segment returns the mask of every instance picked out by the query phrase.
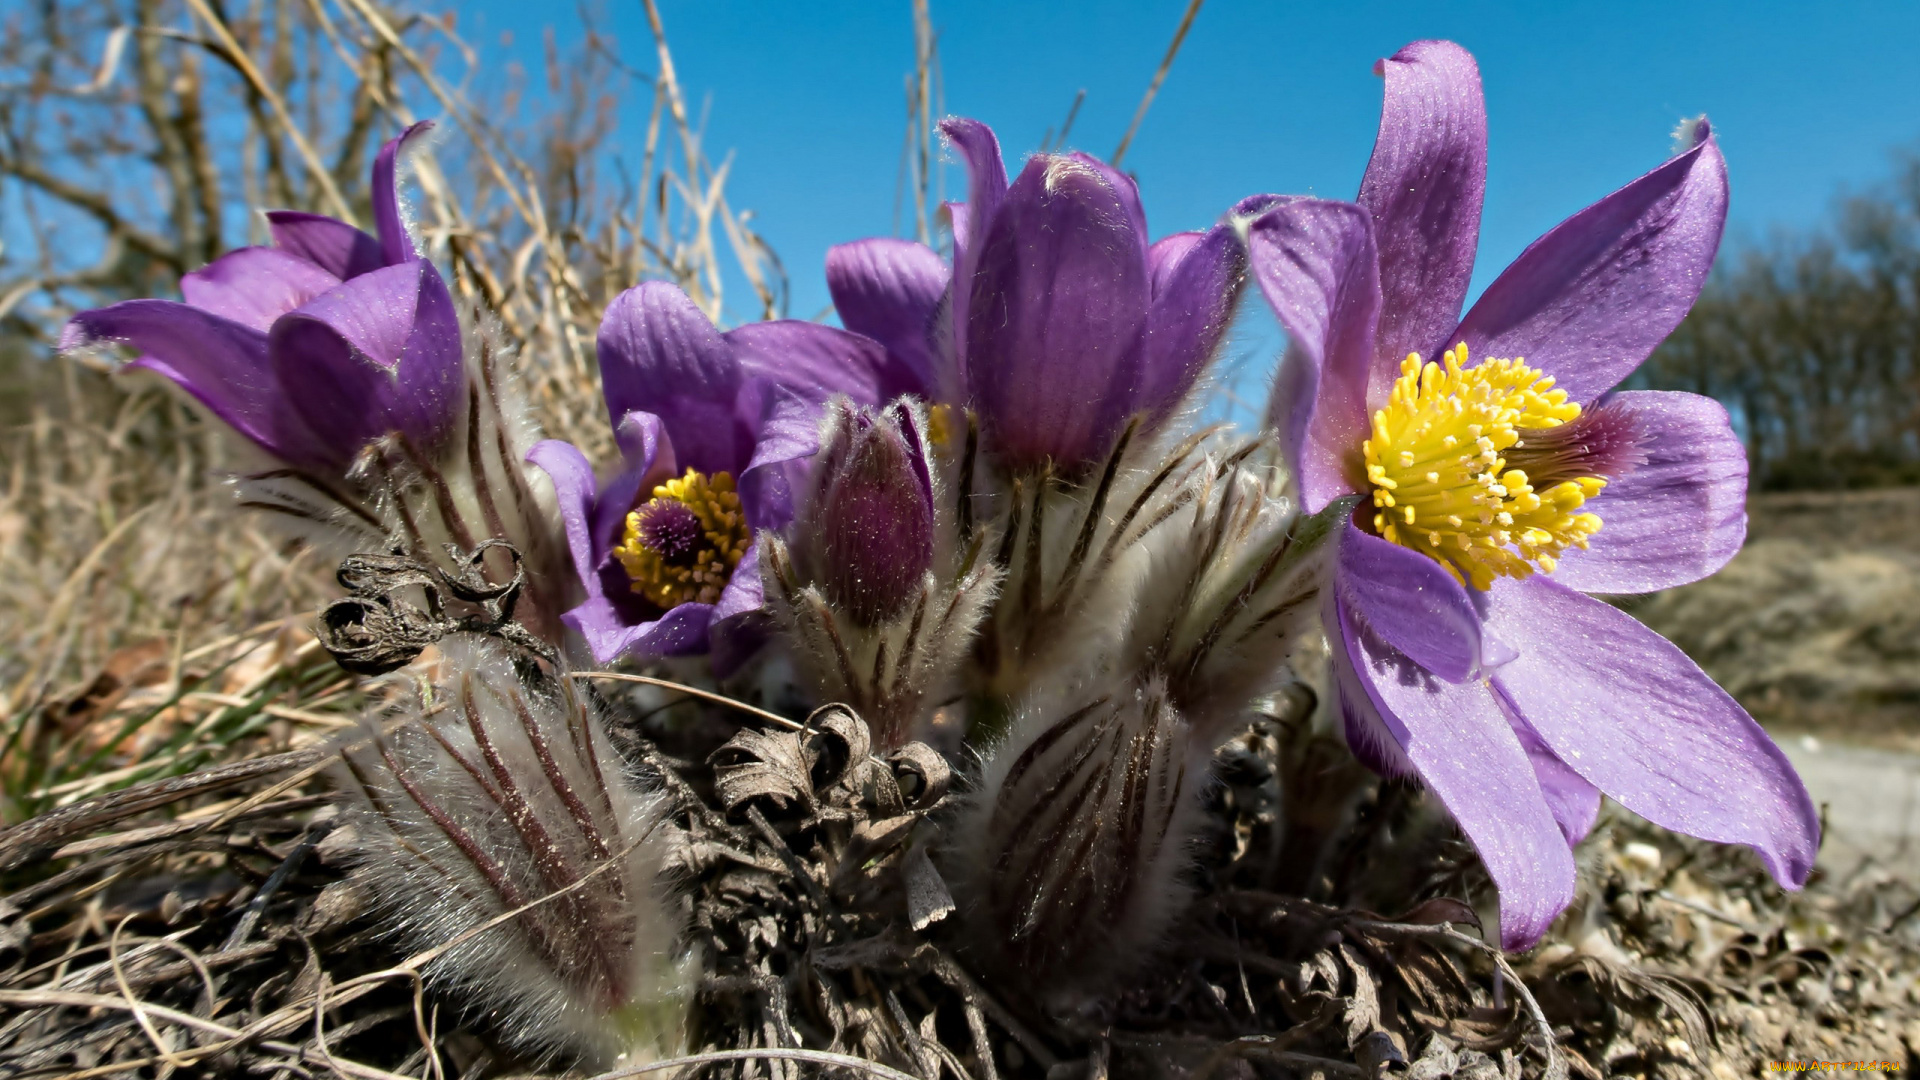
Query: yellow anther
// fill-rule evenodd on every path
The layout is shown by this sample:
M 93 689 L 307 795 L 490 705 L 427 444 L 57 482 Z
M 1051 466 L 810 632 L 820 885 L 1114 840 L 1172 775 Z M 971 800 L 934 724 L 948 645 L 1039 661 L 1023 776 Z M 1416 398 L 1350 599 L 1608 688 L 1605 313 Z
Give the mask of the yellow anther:
M 952 419 L 953 408 L 946 404 L 933 404 L 927 408 L 927 438 L 930 445 L 935 448 L 945 447 L 954 434 L 954 427 Z
M 632 590 L 665 610 L 687 602 L 716 603 L 751 540 L 731 474 L 722 471 L 710 477 L 689 468 L 683 477 L 655 486 L 652 499 L 628 514 L 621 544 L 612 551 L 629 576 Z
M 1602 523 L 1596 515 L 1579 509 L 1605 486 L 1604 477 L 1580 476 L 1538 492 L 1521 469 L 1509 469 L 1503 453 L 1519 446 L 1524 430 L 1556 427 L 1580 416 L 1581 410 L 1550 378 L 1518 359 L 1487 359 L 1470 368 L 1465 343 L 1445 353 L 1443 364 L 1423 363 L 1417 354 L 1405 359 L 1386 406 L 1375 413 L 1363 452 L 1375 507 L 1374 528 L 1387 540 L 1429 553 L 1462 583 L 1484 590 L 1498 577 L 1524 578 L 1537 569 L 1550 573 L 1567 547 L 1585 548 Z

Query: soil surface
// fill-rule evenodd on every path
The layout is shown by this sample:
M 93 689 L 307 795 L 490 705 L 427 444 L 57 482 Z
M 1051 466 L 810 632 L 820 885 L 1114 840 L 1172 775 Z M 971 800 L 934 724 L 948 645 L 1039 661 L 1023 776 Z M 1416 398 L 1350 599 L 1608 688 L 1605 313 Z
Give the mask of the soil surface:
M 1813 736 L 1783 737 L 1782 744 L 1806 784 L 1815 803 L 1823 807 L 1828 827 L 1818 862 L 1831 874 L 1846 875 L 1860 869 L 1863 861 L 1872 860 L 1909 879 L 1920 879 L 1920 754 L 1881 747 L 1867 747 L 1824 742 Z
M 1812 733 L 1825 742 L 1844 741 L 1920 752 L 1920 487 L 1854 492 L 1761 494 L 1749 501 L 1749 543 L 1724 570 L 1706 580 L 1653 596 L 1622 601 L 1624 607 L 1678 644 L 1776 733 Z

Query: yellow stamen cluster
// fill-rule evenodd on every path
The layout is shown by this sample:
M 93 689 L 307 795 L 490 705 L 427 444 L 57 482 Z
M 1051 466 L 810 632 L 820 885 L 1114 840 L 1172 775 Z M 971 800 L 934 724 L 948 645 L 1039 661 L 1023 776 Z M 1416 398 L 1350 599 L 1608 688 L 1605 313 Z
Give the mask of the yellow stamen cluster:
M 938 449 L 945 448 L 955 433 L 953 422 L 953 408 L 946 404 L 934 404 L 928 407 L 927 439 L 931 447 Z
M 645 544 L 641 527 L 645 504 L 628 515 L 621 544 L 612 551 L 630 577 L 632 589 L 665 610 L 686 602 L 716 603 L 749 544 L 750 536 L 732 476 L 724 471 L 708 476 L 689 468 L 683 477 L 659 485 L 653 489 L 653 500 L 670 500 L 684 505 L 698 519 L 703 540 L 696 549 L 677 557 L 659 552 Z
M 1468 369 L 1465 343 L 1444 355 L 1444 366 L 1408 356 L 1386 406 L 1375 413 L 1363 453 L 1375 508 L 1374 527 L 1383 538 L 1430 555 L 1463 583 L 1485 591 L 1497 577 L 1526 578 L 1537 568 L 1550 573 L 1567 547 L 1585 548 L 1602 521 L 1580 507 L 1606 485 L 1602 477 L 1582 476 L 1536 492 L 1524 471 L 1506 468 L 1505 451 L 1522 446 L 1526 430 L 1555 427 L 1578 417 L 1581 411 L 1553 381 L 1518 359 L 1488 359 Z

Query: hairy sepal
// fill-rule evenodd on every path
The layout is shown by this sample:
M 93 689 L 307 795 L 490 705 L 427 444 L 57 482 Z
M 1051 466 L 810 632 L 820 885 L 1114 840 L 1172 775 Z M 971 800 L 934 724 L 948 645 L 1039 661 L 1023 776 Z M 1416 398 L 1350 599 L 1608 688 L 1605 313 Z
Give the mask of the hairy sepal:
M 964 916 L 966 945 L 977 962 L 1022 988 L 1035 1004 L 1056 1012 L 1073 1012 L 1089 1001 L 1112 996 L 1115 981 L 1140 971 L 1161 951 L 1170 925 L 1191 898 L 1182 874 L 1190 863 L 1212 748 L 1194 737 L 1160 681 L 1131 682 L 1097 696 L 1043 695 L 1016 707 L 1007 736 L 986 752 L 978 780 L 954 822 L 941 861 Z
M 232 480 L 240 504 L 281 524 L 331 560 L 362 552 L 399 551 L 419 561 L 446 562 L 449 543 L 468 553 L 488 539 L 504 540 L 520 552 L 528 583 L 516 617 L 543 639 L 558 646 L 564 634 L 558 616 L 574 602 L 571 572 L 550 483 L 524 457 L 541 436 L 497 319 L 474 308 L 462 313 L 463 353 L 462 403 L 450 436 L 431 453 L 394 434 L 364 446 L 348 475 L 333 476 L 276 462 L 235 474 Z M 487 563 L 499 581 L 511 568 L 502 556 Z
M 357 874 L 377 903 L 386 930 L 411 951 L 438 950 L 425 973 L 491 1017 L 505 1039 L 534 1053 L 569 1056 L 592 1068 L 671 1057 L 682 1049 L 696 965 L 686 949 L 666 867 L 680 837 L 667 816 L 667 801 L 632 774 L 610 745 L 602 721 L 564 672 L 518 671 L 506 647 L 482 639 L 447 639 L 439 684 L 344 742 L 333 778 L 346 795 Z
M 859 620 L 833 602 L 819 585 L 802 580 L 785 542 L 774 539 L 763 569 L 769 605 L 788 638 L 802 676 L 818 701 L 846 703 L 868 722 L 878 746 L 892 750 L 918 737 L 933 708 L 950 694 L 980 622 L 996 596 L 1000 576 L 996 567 L 978 564 L 962 576 L 941 578 L 928 571 L 902 613 L 875 624 Z

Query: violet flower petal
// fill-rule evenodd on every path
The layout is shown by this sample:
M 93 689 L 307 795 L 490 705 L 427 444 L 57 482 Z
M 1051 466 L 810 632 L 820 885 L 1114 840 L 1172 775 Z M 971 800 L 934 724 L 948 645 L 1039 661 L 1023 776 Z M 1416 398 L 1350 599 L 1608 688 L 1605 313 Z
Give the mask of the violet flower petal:
M 969 364 L 968 343 L 969 307 L 979 250 L 1009 187 L 998 140 L 988 125 L 966 118 L 949 118 L 940 122 L 940 131 L 965 162 L 969 178 L 967 204 L 951 208 L 954 245 L 954 268 L 949 291 L 949 319 L 956 372 L 964 386 Z
M 1592 401 L 1628 376 L 1679 323 L 1702 290 L 1721 238 L 1728 204 L 1727 178 L 1721 153 L 1701 123 L 1702 142 L 1561 223 L 1526 249 L 1481 295 L 1448 343 L 1465 340 L 1473 356 L 1519 358 L 1554 377 L 1574 402 Z
M 1073 158 L 1034 158 L 1011 187 L 983 240 L 968 309 L 967 390 L 1001 461 L 1011 469 L 1034 468 L 1049 460 L 1070 469 L 1103 456 L 1133 409 L 1140 368 L 1139 340 L 1148 306 L 1145 239 L 1132 229 L 1124 200 L 1102 173 Z
M 603 591 L 597 571 L 607 549 L 596 542 L 592 526 L 596 502 L 593 470 L 579 449 L 566 441 L 548 439 L 538 443 L 527 452 L 526 459 L 546 473 L 553 486 L 562 527 L 575 570 L 588 599 L 600 597 Z
M 59 347 L 64 350 L 115 342 L 126 342 L 144 354 L 128 366 L 152 370 L 181 386 L 229 426 L 281 459 L 304 465 L 321 464 L 326 458 L 312 443 L 310 434 L 283 408 L 284 396 L 269 363 L 267 334 L 189 305 L 154 299 L 137 299 L 78 313 L 65 325 Z
M 830 247 L 826 258 L 827 287 L 844 327 L 879 342 L 898 361 L 890 384 L 882 388 L 882 401 L 908 393 L 931 399 L 940 389 L 930 341 L 937 309 L 949 283 L 949 271 L 943 259 L 929 247 L 910 241 L 885 237 L 867 239 Z
M 1193 251 L 1209 233 L 1198 231 L 1190 231 L 1171 234 L 1151 243 L 1148 250 L 1148 264 L 1150 283 L 1150 294 L 1156 298 L 1165 292 L 1172 280 L 1173 275 L 1187 255 Z
M 1336 542 L 1333 586 L 1340 601 L 1349 611 L 1358 614 L 1384 642 L 1439 679 L 1456 684 L 1478 676 L 1481 664 L 1481 620 L 1467 591 L 1438 562 L 1418 552 L 1364 532 L 1349 520 L 1341 528 Z
M 592 598 L 563 614 L 562 621 L 581 634 L 597 663 L 607 664 L 627 655 L 647 657 L 689 655 L 703 652 L 708 648 L 709 629 L 713 621 L 714 605 L 692 602 L 680 604 L 653 621 L 635 623 L 604 594 Z
M 433 121 L 420 121 L 411 125 L 399 136 L 383 144 L 375 159 L 371 180 L 371 200 L 377 235 L 385 264 L 394 265 L 417 258 L 418 254 L 401 213 L 396 177 L 398 158 L 408 144 L 431 129 Z
M 1343 623 L 1340 605 L 1333 591 L 1328 589 L 1322 599 L 1321 616 L 1330 652 L 1329 674 L 1333 698 L 1332 707 L 1342 724 L 1342 733 L 1350 751 L 1361 764 L 1385 778 L 1413 778 L 1417 776 L 1413 764 L 1408 761 L 1395 733 L 1381 715 L 1357 673 L 1357 663 L 1349 649 L 1347 638 L 1339 629 Z
M 1754 848 L 1776 880 L 1790 889 L 1801 886 L 1812 868 L 1819 841 L 1819 820 L 1812 802 L 1785 755 L 1743 709 L 1674 645 L 1621 611 L 1540 575 L 1524 580 L 1501 579 L 1488 594 L 1490 625 L 1510 640 L 1527 643 L 1518 658 L 1493 674 L 1493 686 L 1565 764 L 1630 810 L 1663 827 L 1714 842 L 1746 844 Z
M 757 535 L 742 557 L 713 611 L 708 628 L 708 663 L 716 677 L 724 679 L 730 676 L 762 648 L 775 631 L 772 621 L 764 606 L 761 538 Z
M 1695 581 L 1720 569 L 1738 552 L 1746 536 L 1748 463 L 1743 442 L 1733 431 L 1725 408 L 1710 398 L 1679 392 L 1635 391 L 1612 394 L 1604 407 L 1626 410 L 1642 430 L 1640 446 L 1648 458 L 1625 475 L 1614 479 L 1583 508 L 1599 516 L 1603 525 L 1587 550 L 1569 549 L 1560 559 L 1552 579 L 1579 592 L 1630 594 L 1665 589 Z
M 1157 244 L 1148 253 L 1152 296 L 1147 315 L 1137 407 L 1146 410 L 1150 427 L 1176 410 L 1215 355 L 1232 320 L 1236 302 L 1246 275 L 1247 258 L 1244 247 L 1231 224 L 1221 224 L 1205 233 L 1176 256 L 1174 250 Z
M 341 278 L 311 261 L 274 248 L 248 247 L 232 251 L 198 270 L 185 274 L 179 284 L 185 303 L 265 333 L 278 317 L 304 304 L 341 283 Z
M 738 487 L 745 519 L 752 530 L 779 529 L 791 522 L 794 513 L 793 492 L 803 460 L 819 451 L 821 406 L 777 385 L 759 383 L 754 387 L 762 393 L 743 395 L 743 407 L 749 407 L 752 400 L 760 401 L 752 455 L 738 477 Z
M 756 534 L 737 566 L 714 608 L 714 618 L 716 625 L 744 614 L 760 610 L 764 605 L 763 581 L 760 563 L 762 558 L 762 539 Z
M 266 212 L 270 232 L 278 248 L 313 263 L 342 280 L 358 276 L 386 265 L 380 242 L 360 229 L 332 217 L 300 211 L 277 210 Z
M 1600 810 L 1601 792 L 1560 760 L 1523 718 L 1509 710 L 1508 718 L 1532 766 L 1543 795 L 1569 846 L 1577 845 L 1590 833 Z
M 348 281 L 277 320 L 269 334 L 269 358 L 287 400 L 342 463 L 370 440 L 398 430 L 425 453 L 448 435 L 464 403 L 462 393 L 462 335 L 450 294 L 436 269 L 423 259 L 379 269 Z
M 785 387 L 810 400 L 821 402 L 838 393 L 864 404 L 875 404 L 907 391 L 896 389 L 903 382 L 918 381 L 899 377 L 893 372 L 889 354 L 878 341 L 845 330 L 802 320 L 773 320 L 746 324 L 722 334 L 746 377 L 758 377 Z
M 1250 265 L 1256 282 L 1290 339 L 1276 384 L 1269 422 L 1280 431 L 1297 470 L 1304 510 L 1314 514 L 1334 499 L 1366 488 L 1359 447 L 1370 429 L 1366 393 L 1381 299 L 1378 265 L 1369 214 L 1353 204 L 1311 199 L 1296 199 L 1278 203 L 1254 221 L 1249 231 Z
M 1132 233 L 1139 238 L 1142 245 L 1146 245 L 1149 234 L 1144 209 L 1136 182 L 1132 176 L 1113 167 L 1102 160 L 1081 152 L 1071 152 L 1062 156 L 1097 173 L 1105 179 L 1125 213 Z
M 1328 636 L 1341 635 L 1344 654 L 1353 660 L 1352 673 L 1426 785 L 1441 800 L 1476 849 L 1499 891 L 1502 947 L 1516 951 L 1534 945 L 1573 898 L 1576 872 L 1570 848 L 1538 785 L 1533 768 L 1494 695 L 1482 681 L 1454 684 L 1439 681 L 1384 643 L 1341 604 L 1335 605 L 1339 625 Z
M 1479 71 L 1472 56 L 1455 43 L 1418 40 L 1374 67 L 1386 82 L 1378 136 L 1356 201 L 1371 213 L 1379 252 L 1383 304 L 1369 381 L 1368 401 L 1383 403 L 1405 357 L 1412 351 L 1435 361 L 1460 314 L 1469 285 L 1478 240 L 1486 172 L 1487 124 Z
M 594 504 L 591 526 L 596 563 L 604 563 L 606 554 L 621 541 L 628 513 L 657 485 L 679 475 L 674 452 L 662 419 L 649 413 L 632 412 L 625 415 L 616 429 L 616 440 L 623 452 L 624 468 L 601 487 Z
M 745 377 L 731 347 L 716 328 L 680 289 L 666 282 L 645 282 L 618 295 L 605 312 L 597 336 L 597 352 L 610 422 L 616 424 L 631 411 L 662 416 L 681 465 L 710 474 L 725 471 L 737 474 L 752 454 L 752 430 L 737 417 L 737 401 Z
M 586 599 L 563 615 L 563 620 L 582 635 L 597 663 L 606 664 L 630 653 L 646 655 L 679 655 L 704 649 L 714 608 L 704 604 L 682 604 L 656 620 L 637 623 L 617 599 L 608 595 L 601 571 L 607 555 L 592 536 L 591 525 L 596 509 L 593 472 L 579 449 L 559 440 L 545 440 L 530 449 L 526 459 L 546 472 L 554 486 L 563 529 Z

